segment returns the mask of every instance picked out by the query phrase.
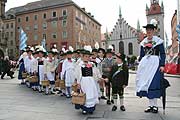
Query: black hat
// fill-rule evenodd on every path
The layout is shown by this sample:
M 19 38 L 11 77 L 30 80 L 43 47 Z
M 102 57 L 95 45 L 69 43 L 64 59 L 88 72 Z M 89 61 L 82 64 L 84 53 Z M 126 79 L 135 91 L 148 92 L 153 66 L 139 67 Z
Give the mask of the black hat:
M 123 61 L 125 61 L 126 55 L 121 53 L 120 55 L 116 54 L 116 58 L 117 57 Z
M 142 27 L 147 29 L 149 28 L 152 29 L 156 29 L 158 27 L 153 25 L 153 24 L 148 24 L 145 26 Z
M 66 54 L 73 54 L 73 52 L 71 51 L 67 51 Z
M 98 53 L 98 49 L 95 48 L 91 51 L 94 52 Z
M 90 51 L 86 50 L 84 50 L 83 49 L 82 54 L 87 55 L 92 55 Z
M 53 54 L 55 53 L 51 50 L 49 51 L 48 52 L 49 55 L 50 53 Z
M 75 53 L 80 54 L 80 51 L 76 50 L 72 53 Z
M 105 49 L 101 48 L 100 49 L 99 47 L 98 52 L 103 51 L 101 52 L 105 53 Z
M 107 49 L 106 54 L 109 53 L 115 54 L 114 53 L 112 50 L 113 49 Z

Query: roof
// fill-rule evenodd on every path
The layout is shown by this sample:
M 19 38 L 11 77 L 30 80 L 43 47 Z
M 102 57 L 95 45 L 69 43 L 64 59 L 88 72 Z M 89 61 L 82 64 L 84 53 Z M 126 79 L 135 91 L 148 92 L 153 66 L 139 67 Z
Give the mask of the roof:
M 69 5 L 73 5 L 77 8 L 79 9 L 93 20 L 98 24 L 101 26 L 101 24 L 97 21 L 90 15 L 76 4 L 71 0 L 41 0 L 33 2 L 26 4 L 27 5 L 12 8 L 7 11 L 6 14 L 18 15 L 28 13 L 34 11 L 32 12 L 37 11 L 38 11 L 46 9 L 53 8 L 61 6 Z
M 13 8 L 11 8 L 11 9 L 7 11 L 7 13 L 11 12 L 15 12 L 13 13 L 18 14 L 33 10 L 44 8 L 55 6 L 69 3 L 73 3 L 73 1 L 71 0 L 39 0 L 41 1 L 30 2 L 32 3 L 27 3 L 26 5 Z

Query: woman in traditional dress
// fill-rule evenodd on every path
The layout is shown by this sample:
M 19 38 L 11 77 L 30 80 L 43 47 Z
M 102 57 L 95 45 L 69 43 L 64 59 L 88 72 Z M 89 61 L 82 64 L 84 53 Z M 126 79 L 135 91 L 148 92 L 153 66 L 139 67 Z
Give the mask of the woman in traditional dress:
M 24 78 L 22 77 L 22 73 L 25 72 L 24 60 L 27 55 L 27 52 L 24 50 L 20 51 L 23 53 L 20 55 L 20 59 L 19 57 L 17 64 L 18 62 L 19 68 L 18 79 L 21 80 L 21 84 L 25 84 Z
M 163 76 L 165 61 L 165 55 L 164 44 L 163 46 L 164 41 L 158 37 L 153 35 L 156 27 L 152 24 L 147 24 L 147 25 L 143 27 L 146 28 L 147 36 L 140 44 L 141 45 L 140 56 L 140 61 L 137 72 L 136 81 L 136 88 L 137 96 L 142 97 L 147 97 L 149 100 L 149 107 L 143 112 L 147 112 L 158 113 L 157 101 L 158 100 L 156 99 L 161 97 L 161 89 L 160 82 Z
M 55 86 L 55 72 L 56 66 L 55 61 L 53 57 L 53 53 L 54 55 L 53 51 L 49 51 L 48 53 L 48 57 L 47 58 L 44 62 L 44 71 L 45 79 L 46 77 L 48 81 L 49 79 L 50 85 L 50 90 L 51 88 L 50 93 L 50 94 L 54 94 L 53 90 Z M 48 95 L 49 93 L 49 86 L 46 86 L 46 90 L 45 94 Z
M 75 62 L 72 58 L 72 56 L 73 52 L 71 51 L 67 51 L 66 56 L 67 57 L 64 61 L 62 65 L 62 77 L 61 75 L 62 79 L 66 80 L 65 81 L 66 91 L 66 97 L 69 98 L 71 97 L 72 87 L 73 82 L 74 84 L 75 78 Z
M 38 59 L 37 57 L 38 63 L 38 91 L 41 93 L 43 90 L 43 86 L 41 86 L 41 81 L 44 80 L 45 80 L 44 77 L 44 63 L 45 57 L 44 59 L 45 53 L 45 49 L 41 46 L 40 46 L 37 52 L 38 52 Z
M 99 103 L 98 96 L 98 90 L 97 90 L 95 78 L 97 78 L 97 70 L 95 66 L 92 62 L 88 62 L 90 61 L 90 52 L 88 51 L 84 51 L 83 53 L 82 60 L 76 68 L 76 75 L 77 83 L 79 84 L 79 88 L 80 88 L 82 92 L 86 94 L 86 101 L 84 105 L 77 105 L 76 103 L 75 108 L 78 109 L 82 108 L 82 113 L 85 114 L 89 113 L 92 114 L 95 109 L 97 103 Z M 101 77 L 100 75 L 99 77 Z

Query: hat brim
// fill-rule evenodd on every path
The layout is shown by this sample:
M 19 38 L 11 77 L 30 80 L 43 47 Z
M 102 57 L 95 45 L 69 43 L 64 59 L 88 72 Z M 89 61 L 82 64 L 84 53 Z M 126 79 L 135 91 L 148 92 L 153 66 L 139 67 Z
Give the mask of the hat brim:
M 148 24 L 145 26 L 142 27 L 147 29 L 149 28 L 150 29 L 156 29 L 157 27 L 152 24 Z

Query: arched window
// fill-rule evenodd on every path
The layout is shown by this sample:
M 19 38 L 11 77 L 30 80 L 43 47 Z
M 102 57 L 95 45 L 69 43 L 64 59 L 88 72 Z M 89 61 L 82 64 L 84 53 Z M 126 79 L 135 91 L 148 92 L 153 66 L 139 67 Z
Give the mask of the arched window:
M 116 45 L 112 44 L 113 48 L 113 51 L 115 51 L 115 46 Z
M 120 41 L 119 44 L 119 51 L 120 53 L 124 53 L 124 45 L 123 41 Z
M 128 44 L 129 55 L 132 55 L 133 53 L 133 44 L 131 43 Z

